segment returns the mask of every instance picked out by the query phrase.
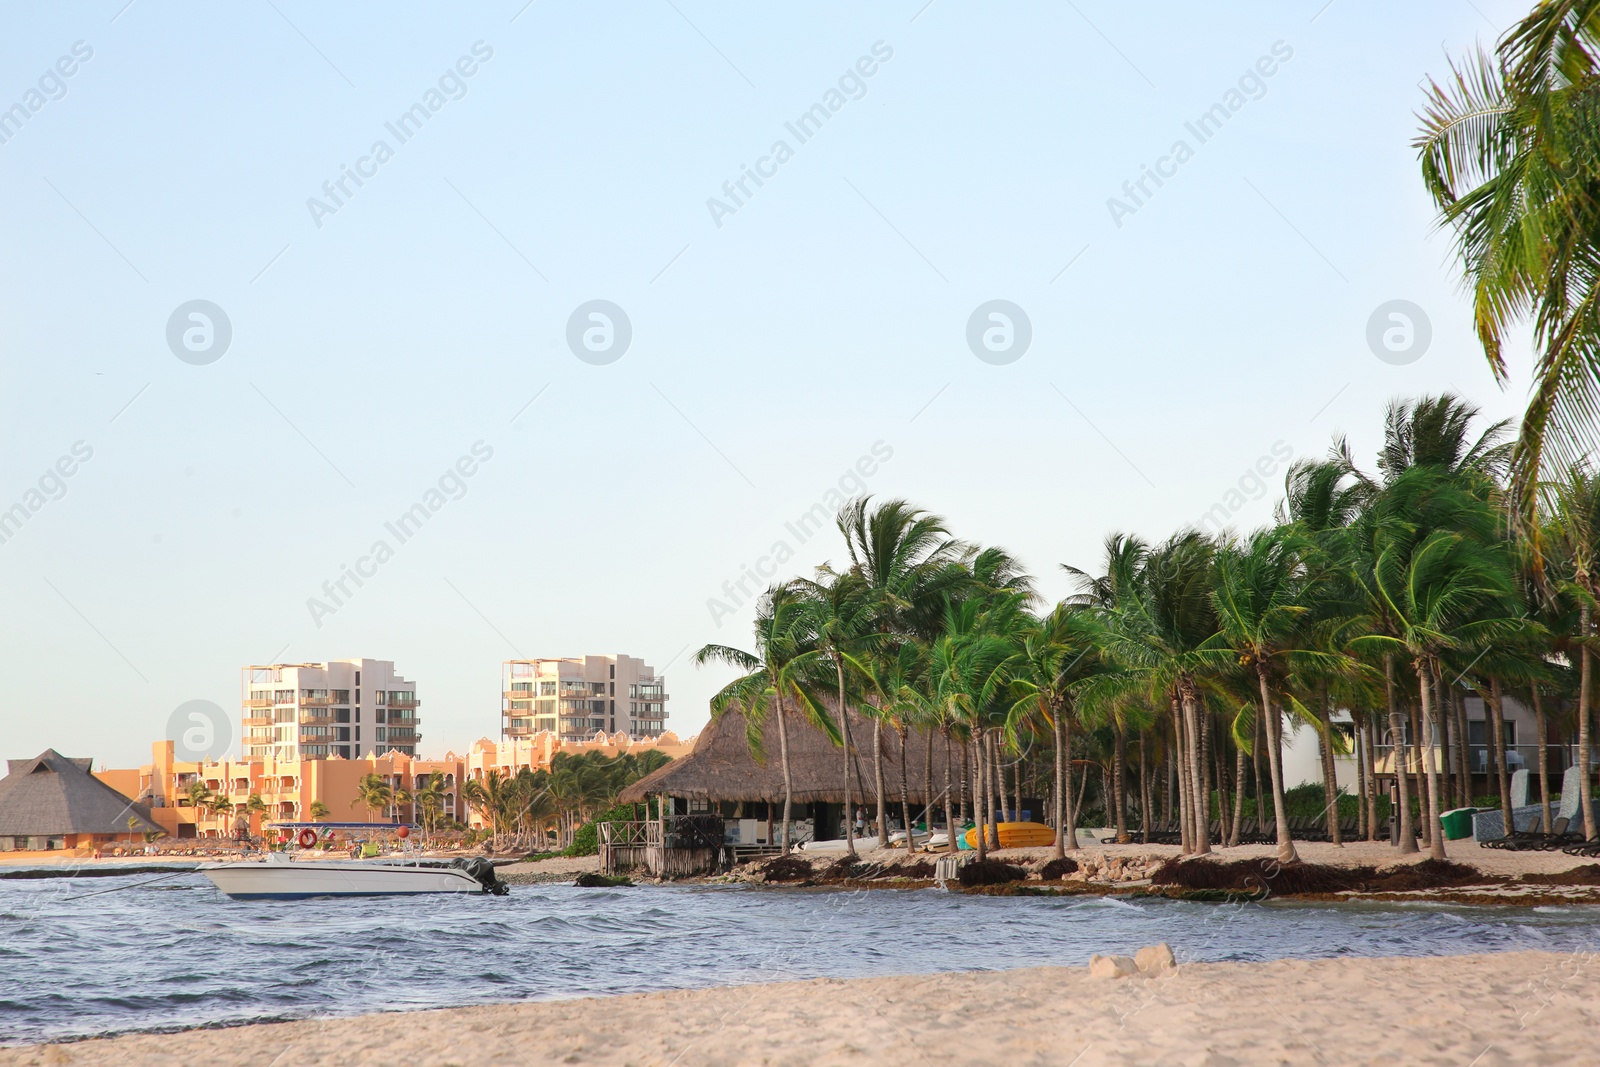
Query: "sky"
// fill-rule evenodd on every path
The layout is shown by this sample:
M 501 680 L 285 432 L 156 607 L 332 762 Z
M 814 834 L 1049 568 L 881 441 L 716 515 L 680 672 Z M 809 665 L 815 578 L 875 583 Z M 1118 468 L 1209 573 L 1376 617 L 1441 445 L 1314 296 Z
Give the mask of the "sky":
M 0 513 L 0 752 L 15 759 L 52 747 L 111 766 L 138 765 L 193 700 L 224 708 L 236 740 L 241 665 L 361 657 L 388 659 L 418 687 L 424 755 L 498 736 L 502 660 L 626 652 L 666 672 L 671 729 L 693 735 L 729 672 L 689 663 L 703 643 L 747 645 L 755 589 L 844 556 L 838 532 L 796 524 L 848 494 L 902 497 L 945 517 L 954 534 L 1016 554 L 1051 600 L 1073 591 L 1063 563 L 1094 570 L 1112 530 L 1158 538 L 1207 517 L 1246 529 L 1270 520 L 1288 463 L 1345 436 L 1370 464 L 1390 399 L 1454 390 L 1497 419 L 1520 411 L 1530 363 L 1513 350 L 1511 388 L 1497 387 L 1474 340 L 1448 233 L 1438 230 L 1412 147 L 1425 79 L 1526 14 L 1527 0 L 1223 2 L 1148 10 L 1102 0 L 718 6 L 701 0 L 345 6 L 278 0 L 228 5 L 113 3 L 10 7 L 0 39 L 0 274 Z

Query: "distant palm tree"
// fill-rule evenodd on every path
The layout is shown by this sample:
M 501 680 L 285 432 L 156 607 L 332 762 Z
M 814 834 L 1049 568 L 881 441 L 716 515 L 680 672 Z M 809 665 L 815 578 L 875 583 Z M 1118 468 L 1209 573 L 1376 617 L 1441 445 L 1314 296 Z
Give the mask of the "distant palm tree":
M 331 811 L 326 804 L 319 800 L 312 802 L 309 808 L 309 813 L 312 820 L 321 821 L 331 815 Z
M 698 666 L 713 662 L 728 664 L 746 672 L 717 693 L 710 702 L 713 718 L 736 706 L 744 713 L 749 749 L 760 762 L 765 760 L 763 737 L 767 710 L 774 711 L 778 736 L 780 766 L 784 784 L 784 801 L 781 835 L 782 853 L 787 856 L 792 844 L 793 775 L 790 761 L 787 704 L 792 699 L 800 710 L 817 707 L 815 702 L 803 698 L 801 675 L 807 654 L 815 647 L 804 604 L 791 587 L 781 584 L 768 589 L 759 603 L 755 623 L 755 652 L 747 652 L 728 646 L 708 643 L 695 653 L 692 661 Z
M 351 801 L 351 808 L 361 804 L 367 810 L 367 821 L 372 822 L 374 811 L 386 811 L 394 798 L 393 787 L 384 776 L 372 772 L 362 776 L 358 783 L 356 798 Z

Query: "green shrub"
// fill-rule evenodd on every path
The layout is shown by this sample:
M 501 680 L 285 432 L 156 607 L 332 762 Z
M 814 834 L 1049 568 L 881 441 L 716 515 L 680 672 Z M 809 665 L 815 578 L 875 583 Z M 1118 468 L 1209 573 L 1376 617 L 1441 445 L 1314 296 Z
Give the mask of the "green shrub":
M 588 856 L 597 854 L 599 837 L 598 824 L 602 822 L 616 823 L 636 820 L 641 809 L 633 805 L 620 805 L 603 813 L 596 819 L 582 824 L 574 833 L 573 842 L 560 853 L 568 857 Z

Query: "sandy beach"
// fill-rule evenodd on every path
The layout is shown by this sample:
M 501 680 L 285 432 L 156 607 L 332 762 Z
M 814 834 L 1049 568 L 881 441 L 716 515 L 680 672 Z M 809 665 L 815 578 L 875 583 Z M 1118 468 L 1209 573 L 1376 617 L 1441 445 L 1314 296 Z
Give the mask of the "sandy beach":
M 1584 954 L 1518 952 L 1492 955 L 1183 965 L 1168 977 L 1096 978 L 1082 967 L 785 983 L 607 998 L 514 1004 L 101 1039 L 71 1044 L 0 1049 L 0 1066 L 54 1064 L 214 1067 L 218 1065 L 407 1065 L 429 1067 L 529 1064 L 660 1065 L 945 1064 L 1205 1065 L 1451 1064 L 1455 1067 L 1595 1062 L 1600 1040 L 1600 959 Z

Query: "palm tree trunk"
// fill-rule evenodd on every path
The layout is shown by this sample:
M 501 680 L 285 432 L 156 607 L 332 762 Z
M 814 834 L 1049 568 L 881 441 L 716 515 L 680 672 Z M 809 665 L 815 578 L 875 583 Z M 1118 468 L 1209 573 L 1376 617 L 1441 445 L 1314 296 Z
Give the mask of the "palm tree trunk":
M 1391 739 L 1391 752 L 1397 784 L 1399 851 L 1404 854 L 1414 853 L 1418 851 L 1410 810 L 1407 767 L 1408 759 L 1407 747 L 1404 742 L 1404 725 L 1395 690 L 1393 655 L 1385 654 L 1385 676 Z
M 1139 744 L 1140 811 L 1141 837 L 1142 843 L 1148 844 L 1151 830 L 1152 802 L 1152 786 L 1148 755 L 1148 735 L 1140 737 Z
M 1580 653 L 1580 689 L 1578 707 L 1578 758 L 1580 770 L 1580 793 L 1585 839 L 1593 841 L 1599 836 L 1592 806 L 1592 786 L 1590 781 L 1591 741 L 1590 715 L 1591 695 L 1591 653 L 1587 643 L 1590 632 L 1590 607 L 1585 603 L 1580 609 L 1580 638 L 1583 642 Z
M 1270 689 L 1265 669 L 1257 669 L 1262 711 L 1265 721 L 1267 736 L 1267 752 L 1275 815 L 1277 838 L 1277 859 L 1284 864 L 1298 863 L 1299 859 L 1290 834 L 1283 787 L 1281 759 L 1281 720 L 1271 701 Z
M 1172 756 L 1177 770 L 1179 798 L 1179 814 L 1181 849 L 1181 855 L 1192 855 L 1196 847 L 1193 829 L 1193 793 L 1189 777 L 1191 769 L 1187 757 L 1186 729 L 1181 699 L 1175 690 L 1171 700 L 1171 707 L 1174 724 L 1174 748 Z
M 1235 745 L 1235 788 L 1233 800 L 1233 815 L 1227 845 L 1234 848 L 1239 845 L 1242 833 L 1243 807 L 1245 795 L 1245 778 L 1246 762 L 1244 748 Z
M 1188 752 L 1186 761 L 1190 774 L 1190 811 L 1194 844 L 1193 855 L 1205 855 L 1211 852 L 1208 827 L 1209 798 L 1203 795 L 1205 780 L 1201 754 L 1202 748 L 1197 700 L 1190 684 L 1185 683 L 1180 688 L 1180 699 L 1182 704 Z
M 1505 830 L 1508 835 L 1515 831 L 1509 785 L 1502 699 L 1499 678 L 1490 677 L 1490 708 L 1495 744 L 1493 749 L 1498 781 L 1498 789 Z
M 1457 772 L 1459 779 L 1459 806 L 1466 807 L 1472 805 L 1471 782 L 1468 739 L 1469 733 L 1466 716 L 1464 695 L 1457 687 L 1452 685 L 1448 689 L 1450 704 L 1457 726 L 1456 733 L 1458 742 L 1456 748 Z
M 1439 781 L 1442 794 L 1440 805 L 1441 811 L 1445 810 L 1456 789 L 1453 780 L 1452 719 L 1439 667 L 1436 663 L 1432 669 L 1431 679 L 1432 693 L 1437 705 L 1436 712 L 1439 724 Z
M 971 791 L 968 786 L 968 777 L 971 766 L 970 741 L 964 737 L 961 743 L 962 759 L 960 766 L 958 806 L 960 810 L 960 821 L 964 824 L 971 821 L 970 798 Z
M 925 737 L 924 792 L 925 800 L 923 807 L 923 821 L 930 839 L 933 833 L 935 796 L 933 774 L 934 734 L 931 727 L 923 730 Z
M 1198 738 L 1199 742 L 1198 755 L 1200 770 L 1200 821 L 1203 828 L 1206 845 L 1209 852 L 1211 841 L 1211 804 L 1213 775 L 1212 752 L 1213 748 L 1211 727 L 1213 717 L 1204 705 L 1200 704 L 1196 712 L 1199 724 Z
M 984 757 L 985 736 L 982 726 L 978 725 L 974 729 L 975 736 L 973 745 L 974 771 L 975 839 L 977 858 L 980 862 L 986 860 L 988 851 L 988 840 L 986 808 L 989 802 L 989 792 L 986 780 L 987 774 L 987 761 Z
M 1420 833 L 1422 844 L 1430 847 L 1432 824 L 1426 813 L 1431 810 L 1429 796 L 1431 780 L 1427 773 L 1422 754 L 1424 743 L 1423 732 L 1422 709 L 1417 705 L 1408 705 L 1412 728 L 1413 742 L 1411 748 L 1415 751 L 1418 764 L 1417 781 L 1421 819 Z
M 787 732 L 787 723 L 782 696 L 775 688 L 775 698 L 777 722 L 780 745 L 780 759 L 784 785 L 784 795 L 783 818 L 781 834 L 781 855 L 788 856 L 792 846 L 791 840 L 793 783 Z
M 1418 661 L 1417 668 L 1425 732 L 1422 741 L 1422 752 L 1429 790 L 1429 806 L 1428 810 L 1430 857 L 1434 859 L 1445 859 L 1446 855 L 1440 815 L 1437 762 L 1434 758 L 1432 728 L 1436 723 L 1436 712 L 1431 695 L 1429 663 Z
M 1331 715 L 1329 710 L 1330 698 L 1328 687 L 1324 684 L 1321 688 L 1318 710 L 1320 731 L 1319 746 L 1324 787 L 1326 824 L 1332 845 L 1342 847 L 1336 774 L 1332 745 Z
M 1058 707 L 1051 719 L 1054 748 L 1053 814 L 1057 831 L 1052 853 L 1053 858 L 1063 858 L 1068 847 L 1066 806 L 1067 802 L 1067 734 L 1064 711 Z
M 1118 844 L 1127 843 L 1132 839 L 1127 830 L 1126 803 L 1126 737 L 1125 728 L 1120 718 L 1114 715 L 1112 724 L 1114 733 L 1113 768 L 1113 797 L 1115 809 L 1115 839 Z
M 851 859 L 857 858 L 853 826 L 854 808 L 854 796 L 851 783 L 851 753 L 850 732 L 846 706 L 846 690 L 842 659 L 836 653 L 834 657 L 838 689 L 838 713 L 844 756 L 845 832 L 847 845 L 847 856 Z
M 954 806 L 955 799 L 952 793 L 953 759 L 953 745 L 949 729 L 946 727 L 941 730 L 944 736 L 946 757 L 944 799 L 944 810 L 947 835 L 946 852 L 955 853 L 958 847 L 956 841 L 957 829 Z M 965 771 L 963 766 L 962 776 L 964 780 Z
M 1369 798 L 1367 771 L 1367 763 L 1370 757 L 1370 748 L 1367 742 L 1367 716 L 1363 714 L 1353 713 L 1355 724 L 1354 740 L 1355 748 L 1358 793 L 1357 814 L 1357 837 L 1371 839 L 1370 822 L 1368 806 Z
M 911 855 L 915 848 L 915 832 L 908 786 L 908 767 L 907 728 L 902 722 L 897 728 L 900 745 L 899 763 L 900 767 L 900 795 L 906 840 L 907 856 Z
M 991 731 L 987 734 L 989 763 L 989 803 L 990 828 L 992 832 L 992 847 L 997 850 L 1000 848 L 999 828 L 1005 803 L 1003 778 L 1001 770 L 999 753 L 1000 743 L 998 732 Z
M 1531 686 L 1531 701 L 1535 716 L 1536 729 L 1538 769 L 1541 807 L 1541 827 L 1545 833 L 1551 833 L 1551 806 L 1549 796 L 1547 737 L 1546 722 L 1538 685 L 1536 683 Z
M 888 820 L 887 801 L 882 749 L 883 731 L 883 723 L 879 715 L 874 714 L 874 723 L 873 754 L 877 807 L 876 820 L 878 843 L 879 849 L 888 847 Z
M 1013 767 L 1013 788 L 1015 803 L 1013 810 L 1017 821 L 1022 821 L 1023 782 L 1026 762 L 1025 756 L 1019 756 Z

